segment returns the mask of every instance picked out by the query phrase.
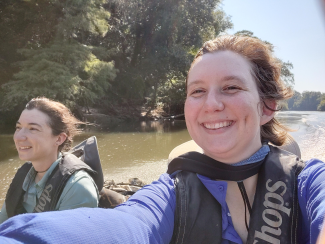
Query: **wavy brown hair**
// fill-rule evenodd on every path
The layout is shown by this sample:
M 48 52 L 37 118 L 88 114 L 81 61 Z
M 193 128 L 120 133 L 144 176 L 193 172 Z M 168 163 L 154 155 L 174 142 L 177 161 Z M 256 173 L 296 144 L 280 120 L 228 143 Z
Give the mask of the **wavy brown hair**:
M 192 62 L 191 69 L 197 58 L 205 54 L 221 51 L 231 51 L 240 55 L 250 62 L 251 66 L 251 72 L 256 82 L 261 102 L 263 102 L 266 108 L 273 111 L 279 111 L 271 109 L 267 104 L 266 101 L 270 100 L 276 102 L 278 106 L 280 101 L 288 99 L 294 94 L 290 87 L 285 86 L 281 78 L 281 69 L 282 65 L 280 60 L 273 56 L 270 45 L 256 38 L 245 36 L 224 35 L 212 40 L 204 43 Z M 269 141 L 273 144 L 279 146 L 283 145 L 289 136 L 288 132 L 290 129 L 279 122 L 276 118 L 272 118 L 269 122 L 261 126 L 261 140 Z M 186 81 L 186 87 L 187 85 L 187 79 Z
M 67 137 L 65 141 L 58 147 L 59 151 L 68 151 L 71 147 L 73 140 L 74 136 L 80 133 L 78 126 L 85 123 L 79 120 L 73 116 L 71 112 L 66 106 L 59 102 L 54 101 L 44 97 L 39 97 L 31 99 L 26 105 L 26 109 L 29 110 L 36 109 L 46 114 L 49 118 L 48 124 L 52 130 L 52 135 L 56 136 L 63 132 L 66 133 Z

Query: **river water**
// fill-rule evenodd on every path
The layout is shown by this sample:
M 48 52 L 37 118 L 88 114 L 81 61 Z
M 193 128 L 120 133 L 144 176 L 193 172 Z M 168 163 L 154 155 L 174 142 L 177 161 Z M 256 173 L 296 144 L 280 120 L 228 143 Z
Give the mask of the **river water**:
M 93 135 L 97 137 L 99 149 L 105 180 L 113 180 L 117 183 L 122 182 L 127 182 L 129 178 L 137 177 L 148 183 L 158 178 L 160 174 L 164 173 L 167 168 L 167 159 L 171 150 L 178 145 L 191 139 L 190 138 L 184 121 L 151 121 L 145 122 L 124 123 L 114 127 L 109 127 L 109 131 L 102 131 L 95 128 L 90 128 L 82 134 L 75 138 L 75 144 Z M 325 161 L 325 112 L 307 112 L 287 111 L 277 113 L 277 118 L 286 125 L 295 130 L 294 132 L 290 132 L 299 145 L 301 150 L 303 159 L 307 159 L 315 157 Z M 12 178 L 17 170 L 23 162 L 19 160 L 12 138 L 14 124 L 11 128 L 0 128 L 0 207 L 3 204 L 7 190 Z

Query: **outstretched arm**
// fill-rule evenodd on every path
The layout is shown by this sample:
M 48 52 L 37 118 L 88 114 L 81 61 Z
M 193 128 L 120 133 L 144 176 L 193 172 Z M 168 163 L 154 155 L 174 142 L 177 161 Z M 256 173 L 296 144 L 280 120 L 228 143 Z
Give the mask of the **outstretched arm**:
M 317 159 L 313 159 L 306 162 L 306 166 L 300 174 L 298 178 L 298 194 L 299 204 L 301 209 L 302 215 L 302 228 L 304 235 L 301 237 L 304 239 L 302 243 L 316 243 L 317 238 L 322 228 L 323 223 L 325 215 L 325 163 Z
M 0 243 L 6 243 L 6 241 L 14 241 L 26 243 L 119 243 L 169 243 L 173 232 L 175 203 L 176 203 L 173 181 L 168 175 L 164 174 L 159 180 L 145 187 L 132 196 L 129 201 L 114 209 L 86 208 L 82 208 L 71 210 L 41 213 L 42 214 L 26 214 L 17 216 L 6 221 L 0 227 Z

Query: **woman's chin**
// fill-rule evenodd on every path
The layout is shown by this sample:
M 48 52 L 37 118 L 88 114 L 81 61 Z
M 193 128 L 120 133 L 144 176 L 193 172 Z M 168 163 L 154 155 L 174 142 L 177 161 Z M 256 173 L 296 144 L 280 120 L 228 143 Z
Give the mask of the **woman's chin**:
M 206 150 L 203 150 L 206 155 L 212 158 L 213 158 L 218 161 L 223 162 L 228 158 L 231 153 L 230 151 L 231 151 L 228 147 L 216 146 L 217 147 L 213 147 L 207 148 L 206 146 Z
M 20 160 L 25 161 L 31 161 L 31 157 L 30 157 L 26 155 L 20 154 L 18 155 Z

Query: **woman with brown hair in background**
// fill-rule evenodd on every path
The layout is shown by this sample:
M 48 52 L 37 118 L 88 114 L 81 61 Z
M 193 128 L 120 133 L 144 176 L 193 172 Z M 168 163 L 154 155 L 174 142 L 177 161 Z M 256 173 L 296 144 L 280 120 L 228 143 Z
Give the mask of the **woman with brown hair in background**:
M 0 213 L 0 223 L 15 215 L 23 213 L 41 212 L 53 210 L 63 210 L 84 207 L 97 207 L 98 203 L 98 190 L 90 174 L 94 172 L 86 165 L 78 159 L 69 164 L 69 159 L 64 156 L 62 152 L 69 150 L 72 144 L 73 138 L 79 131 L 77 126 L 83 123 L 75 118 L 67 107 L 60 103 L 43 97 L 32 99 L 26 106 L 16 124 L 16 130 L 13 137 L 20 159 L 27 162 L 18 170 L 13 180 L 7 193 L 5 202 Z M 59 175 L 64 175 L 63 168 L 69 169 L 70 173 L 61 179 Z

